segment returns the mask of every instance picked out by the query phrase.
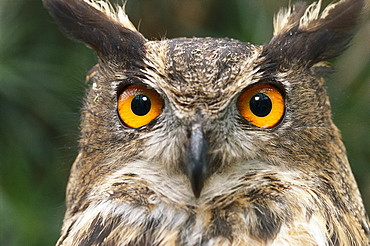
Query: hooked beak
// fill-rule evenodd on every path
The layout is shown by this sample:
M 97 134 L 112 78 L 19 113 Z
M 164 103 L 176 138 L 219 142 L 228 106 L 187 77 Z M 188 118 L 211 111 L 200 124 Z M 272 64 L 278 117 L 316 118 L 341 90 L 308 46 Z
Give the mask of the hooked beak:
M 190 180 L 193 193 L 197 199 L 199 198 L 206 178 L 207 178 L 208 168 L 208 157 L 207 159 L 208 144 L 205 138 L 201 123 L 194 123 L 192 126 L 190 139 L 189 144 L 187 151 L 187 163 L 188 171 L 187 175 Z

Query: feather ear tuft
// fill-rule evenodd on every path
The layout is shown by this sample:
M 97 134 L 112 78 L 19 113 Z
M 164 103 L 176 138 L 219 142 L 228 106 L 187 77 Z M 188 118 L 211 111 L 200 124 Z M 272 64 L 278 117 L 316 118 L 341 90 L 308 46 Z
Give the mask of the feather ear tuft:
M 83 0 L 87 3 L 99 11 L 103 13 L 109 18 L 113 21 L 120 24 L 123 27 L 135 32 L 137 32 L 137 30 L 135 27 L 129 19 L 125 11 L 125 4 L 122 6 L 117 5 L 116 4 L 115 9 L 107 0 L 105 1 Z
M 274 20 L 274 35 L 271 41 L 264 47 L 278 59 L 282 60 L 285 58 L 293 59 L 301 63 L 310 66 L 318 62 L 333 58 L 341 54 L 346 48 L 361 18 L 365 11 L 364 4 L 364 0 L 344 0 L 328 5 L 320 15 L 321 0 L 308 6 L 301 2 L 296 3 L 295 5 L 287 9 L 280 10 Z
M 123 62 L 126 66 L 143 56 L 145 39 L 136 29 L 130 21 L 124 11 L 124 7 L 117 7 L 119 11 L 114 11 L 113 7 L 108 3 L 104 1 L 84 0 L 42 0 L 49 12 L 63 29 L 63 30 L 73 38 L 85 43 L 96 51 L 102 60 L 109 60 L 108 58 L 112 58 L 115 63 Z

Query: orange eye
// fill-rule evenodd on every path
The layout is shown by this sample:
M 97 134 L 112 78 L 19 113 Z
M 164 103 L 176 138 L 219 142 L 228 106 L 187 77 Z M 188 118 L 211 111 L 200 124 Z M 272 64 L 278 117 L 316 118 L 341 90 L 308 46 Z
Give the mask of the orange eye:
M 121 119 L 126 125 L 132 128 L 138 128 L 145 125 L 149 123 L 159 115 L 162 111 L 163 106 L 163 102 L 160 96 L 154 90 L 146 88 L 145 86 L 135 85 L 131 85 L 126 88 L 120 95 L 118 99 L 118 112 Z
M 270 85 L 265 84 L 261 84 L 250 88 L 241 94 L 238 100 L 238 108 L 240 112 L 243 117 L 254 125 L 258 127 L 265 128 L 270 128 L 278 124 L 282 118 L 284 114 L 285 108 L 285 104 L 283 96 L 278 89 Z

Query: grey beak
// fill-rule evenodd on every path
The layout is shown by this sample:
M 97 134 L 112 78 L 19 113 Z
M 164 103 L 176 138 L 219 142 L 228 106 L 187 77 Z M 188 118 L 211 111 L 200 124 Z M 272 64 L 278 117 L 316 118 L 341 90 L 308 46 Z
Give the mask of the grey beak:
M 187 156 L 188 164 L 187 162 L 188 170 L 188 176 L 190 180 L 193 192 L 196 198 L 199 198 L 206 178 L 207 177 L 208 165 L 207 150 L 208 152 L 208 144 L 205 138 L 201 123 L 193 123 L 192 127 L 189 145 L 187 151 Z

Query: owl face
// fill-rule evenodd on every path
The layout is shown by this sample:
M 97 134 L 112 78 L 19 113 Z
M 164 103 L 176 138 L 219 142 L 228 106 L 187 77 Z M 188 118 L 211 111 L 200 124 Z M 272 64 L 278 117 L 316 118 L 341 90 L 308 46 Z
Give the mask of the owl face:
M 178 185 L 170 185 L 171 189 L 181 190 L 185 200 L 193 201 L 201 195 L 203 188 L 211 188 L 220 183 L 217 177 L 224 178 L 225 174 L 235 174 L 239 168 L 245 171 L 263 169 L 267 166 L 284 170 L 318 168 L 309 165 L 316 156 L 316 152 L 324 157 L 331 149 L 313 149 L 319 146 L 328 146 L 329 134 L 333 129 L 329 114 L 329 106 L 321 79 L 315 75 L 313 71 L 291 65 L 283 70 L 263 56 L 263 47 L 230 39 L 213 39 L 205 38 L 189 39 L 183 38 L 163 41 L 149 41 L 144 43 L 145 55 L 135 63 L 141 64 L 127 68 L 118 66 L 113 69 L 106 69 L 100 64 L 99 72 L 93 80 L 95 84 L 87 100 L 87 107 L 103 115 L 88 115 L 86 125 L 91 124 L 91 118 L 96 118 L 96 123 L 86 129 L 86 135 L 90 135 L 93 128 L 97 137 L 90 137 L 88 145 L 94 146 L 97 139 L 107 145 L 103 149 L 110 148 L 115 149 L 112 161 L 103 161 L 111 168 L 136 168 L 138 159 L 142 162 L 142 176 L 154 172 L 147 170 L 154 167 L 162 172 L 158 178 L 170 177 L 181 185 L 182 189 L 178 189 Z M 126 154 L 132 151 L 132 143 L 135 143 L 135 151 L 129 159 Z M 320 134 L 321 139 L 313 138 L 314 134 Z M 153 186 L 159 182 L 154 179 Z M 300 108 L 293 105 L 305 105 Z M 302 80 L 302 72 L 306 76 Z M 120 146 L 117 150 L 117 141 Z
M 363 8 L 363 1 L 343 1 L 330 5 L 319 15 L 320 2 L 308 6 L 300 2 L 276 16 L 274 37 L 266 45 L 256 45 L 226 38 L 183 38 L 155 41 L 146 40 L 129 21 L 122 8 L 115 13 L 107 3 L 87 0 L 43 0 L 49 11 L 71 36 L 86 43 L 98 53 L 100 63 L 88 73 L 90 86 L 82 111 L 80 152 L 72 168 L 67 193 L 67 208 L 60 245 L 287 245 L 331 245 L 337 243 L 339 237 L 343 245 L 351 245 L 354 239 L 362 246 L 368 242 L 369 229 L 367 217 L 347 160 L 340 135 L 330 118 L 330 107 L 322 75 L 328 68 L 325 61 L 339 55 L 347 45 Z

